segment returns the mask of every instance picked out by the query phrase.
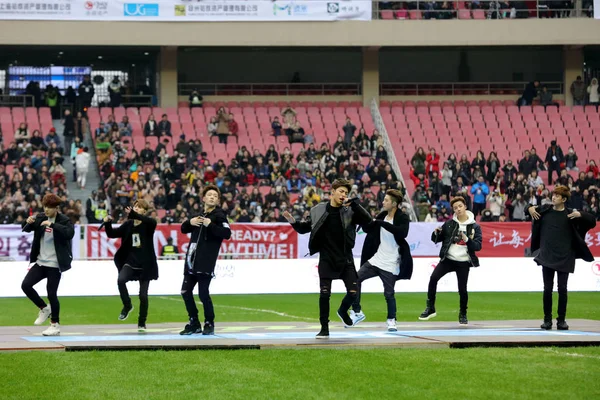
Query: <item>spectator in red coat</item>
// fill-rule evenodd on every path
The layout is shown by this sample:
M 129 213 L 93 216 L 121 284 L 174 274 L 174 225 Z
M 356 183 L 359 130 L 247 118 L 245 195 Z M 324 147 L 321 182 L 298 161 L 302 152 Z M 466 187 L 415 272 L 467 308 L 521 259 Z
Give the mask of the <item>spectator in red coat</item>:
M 215 178 L 217 177 L 217 173 L 215 172 L 211 166 L 208 166 L 204 174 L 204 181 L 207 182 L 213 183 Z
M 598 166 L 596 164 L 594 160 L 590 161 L 588 166 L 586 170 L 586 175 L 588 172 L 592 172 L 595 179 L 598 179 L 599 174 L 600 170 Z
M 229 120 L 228 124 L 229 130 L 229 135 L 237 136 L 238 134 L 239 129 L 238 124 L 234 119 L 234 116 L 231 112 L 229 115 Z
M 439 175 L 440 169 L 439 165 L 440 161 L 440 157 L 436 152 L 435 148 L 430 148 L 430 153 L 427 155 L 426 160 L 426 173 L 429 177 L 430 179 L 433 175 L 433 172 L 438 172 Z
M 417 187 L 421 185 L 426 189 L 428 186 L 428 180 L 425 178 L 423 173 L 418 173 L 416 176 L 414 173 L 415 170 L 411 168 L 410 173 L 410 177 L 411 179 L 414 183 L 415 187 Z
M 243 180 L 244 184 L 248 186 L 253 186 L 258 184 L 259 180 L 255 173 L 252 165 L 248 165 L 247 168 L 246 176 Z

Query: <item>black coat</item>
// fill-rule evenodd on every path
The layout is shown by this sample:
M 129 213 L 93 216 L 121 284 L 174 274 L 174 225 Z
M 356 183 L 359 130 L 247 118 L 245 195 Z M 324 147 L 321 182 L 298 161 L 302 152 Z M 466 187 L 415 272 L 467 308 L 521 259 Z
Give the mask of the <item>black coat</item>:
M 223 240 L 229 240 L 231 237 L 231 230 L 225 212 L 222 208 L 217 207 L 205 216 L 212 221 L 206 228 L 203 224 L 200 227 L 192 226 L 190 220 L 185 221 L 181 226 L 181 232 L 185 234 L 191 233 L 190 245 L 188 247 L 184 265 L 184 275 L 189 274 L 188 259 L 195 243 L 195 252 L 193 264 L 193 272 L 200 273 L 213 274 L 221 245 Z
M 55 248 L 60 272 L 65 272 L 71 268 L 71 263 L 73 258 L 72 253 L 72 240 L 74 236 L 74 226 L 70 219 L 65 215 L 58 213 L 54 223 L 50 225 L 53 231 Z M 45 227 L 41 226 L 42 222 L 48 220 L 47 216 L 43 214 L 38 214 L 33 224 L 27 224 L 25 220 L 22 225 L 24 232 L 34 232 L 34 237 L 30 254 L 30 262 L 35 263 L 40 253 L 41 241 L 42 236 L 45 232 Z
M 445 259 L 450 245 L 454 243 L 454 239 L 459 232 L 459 224 L 453 219 L 443 223 L 442 229 L 439 233 L 433 232 L 431 239 L 434 243 L 442 242 L 442 247 L 439 255 L 442 261 Z M 482 234 L 481 227 L 475 222 L 466 226 L 466 235 L 469 239 L 467 242 L 467 247 L 468 253 L 471 259 L 471 264 L 474 268 L 480 266 L 476 252 L 481 250 L 482 246 Z
M 582 259 L 588 262 L 593 262 L 594 258 L 585 241 L 585 237 L 587 232 L 596 226 L 596 222 L 594 216 L 586 212 L 578 210 L 581 214 L 581 218 L 575 218 L 570 220 L 573 232 L 572 239 L 573 237 L 572 247 L 575 253 L 575 259 Z M 545 206 L 536 207 L 536 211 L 542 216 L 537 220 L 533 220 L 532 225 L 531 252 L 534 253 L 540 249 L 541 233 L 541 222 L 545 214 L 554 207 L 551 205 L 543 205 Z M 567 208 L 567 214 L 573 213 L 573 209 Z M 530 205 L 527 208 L 527 213 L 529 213 Z
M 128 220 L 114 230 L 110 221 L 106 225 L 106 233 L 109 238 L 122 238 L 121 245 L 113 258 L 119 272 L 125 263 L 132 248 L 132 231 L 134 224 L 134 220 L 138 220 L 147 225 L 145 243 L 149 243 L 150 249 L 144 253 L 144 258 L 139 260 L 143 267 L 142 273 L 139 280 L 154 280 L 158 279 L 158 265 L 153 238 L 157 223 L 153 218 L 140 215 L 132 210 L 129 214 Z
M 329 214 L 327 210 L 328 201 L 324 201 L 311 208 L 309 217 L 304 221 L 297 221 L 291 225 L 298 233 L 303 234 L 310 233 L 309 244 L 309 250 L 311 256 L 321 251 L 321 243 L 317 239 L 320 233 L 320 229 L 323 225 Z M 340 213 L 345 234 L 345 250 L 351 254 L 355 244 L 357 225 L 364 226 L 372 221 L 370 214 L 356 201 L 352 201 L 349 207 L 343 207 Z
M 384 220 L 388 213 L 385 211 L 379 214 L 374 221 L 367 225 L 363 226 L 363 230 L 367 235 L 364 244 L 361 256 L 361 266 L 374 256 L 378 249 L 381 242 L 380 235 L 380 228 L 383 228 L 393 234 L 395 240 L 399 247 L 398 251 L 400 256 L 400 271 L 396 280 L 407 280 L 412 277 L 413 267 L 413 261 L 409 246 L 406 240 L 409 230 L 410 221 L 408 215 L 397 209 L 392 224 Z

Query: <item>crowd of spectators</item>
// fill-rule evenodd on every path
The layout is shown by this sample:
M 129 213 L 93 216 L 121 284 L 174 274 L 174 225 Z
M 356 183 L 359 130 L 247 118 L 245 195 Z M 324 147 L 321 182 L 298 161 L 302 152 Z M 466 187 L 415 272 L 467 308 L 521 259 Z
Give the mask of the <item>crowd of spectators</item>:
M 443 163 L 440 156 L 433 147 L 426 154 L 423 148 L 419 148 L 412 158 L 410 177 L 416 186 L 412 198 L 419 221 L 446 221 L 452 217 L 452 211 L 449 203 L 452 197 L 460 195 L 466 198 L 469 208 L 484 221 L 524 221 L 528 219 L 526 209 L 528 204 L 537 205 L 551 204 L 551 188 L 553 183 L 568 186 L 572 193 L 568 206 L 592 213 L 600 221 L 599 199 L 599 169 L 594 160 L 589 160 L 587 165 L 582 164 L 572 146 L 565 153 L 557 142 L 553 140 L 543 159 L 538 155 L 535 148 L 525 150 L 522 158 L 515 163 L 511 160 L 500 161 L 494 151 L 487 155 L 480 151 L 470 157 L 466 154 L 461 154 L 459 159 L 452 152 Z M 539 171 L 547 171 L 548 176 L 547 187 L 540 176 Z
M 308 144 L 294 155 L 288 146 L 279 152 L 272 144 L 263 155 L 257 150 L 241 146 L 232 160 L 215 159 L 205 152 L 201 140 L 187 140 L 183 133 L 172 148 L 170 139 L 162 138 L 155 149 L 147 141 L 143 149 L 133 149 L 131 139 L 120 133 L 124 126 L 111 121 L 97 127 L 94 132 L 103 186 L 88 202 L 86 213 L 89 221 L 96 223 L 106 210 L 118 219 L 124 217 L 123 208 L 141 197 L 152 205 L 156 217 L 163 223 L 180 223 L 191 215 L 196 215 L 202 211 L 199 196 L 204 184 L 215 183 L 222 191 L 222 207 L 227 211 L 232 222 L 286 222 L 281 213 L 287 209 L 298 218 L 304 217 L 311 206 L 328 198 L 332 181 L 341 176 L 354 182 L 350 197 L 360 197 L 363 205 L 374 215 L 379 211 L 386 189 L 396 188 L 405 191 L 388 162 L 382 139 L 377 131 L 368 137 L 364 129 L 352 129 L 348 122 L 333 145 L 324 143 L 317 147 L 314 143 Z M 217 113 L 227 121 L 227 136 L 231 131 L 231 115 L 221 108 Z M 210 122 L 217 124 L 217 135 L 226 133 L 218 131 L 219 119 Z
M 584 0 L 579 4 L 580 10 L 575 10 L 577 2 L 573 0 L 542 0 L 531 6 L 525 1 L 493 0 L 474 0 L 464 2 L 463 10 L 484 10 L 483 18 L 492 19 L 539 18 L 568 18 L 574 16 L 580 16 L 593 17 L 593 0 Z M 421 1 L 378 1 L 379 11 L 393 11 L 396 19 L 409 19 L 408 10 L 420 10 L 424 19 L 443 19 L 468 18 L 464 16 L 459 16 L 457 7 L 460 3 L 453 1 L 440 1 L 425 0 Z

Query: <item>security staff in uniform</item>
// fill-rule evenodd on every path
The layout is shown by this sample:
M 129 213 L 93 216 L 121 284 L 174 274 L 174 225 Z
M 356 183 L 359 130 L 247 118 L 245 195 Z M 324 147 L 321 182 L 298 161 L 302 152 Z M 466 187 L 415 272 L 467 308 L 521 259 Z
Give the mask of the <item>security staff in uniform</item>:
M 94 212 L 94 218 L 98 221 L 104 221 L 104 219 L 108 214 L 105 204 L 105 202 L 100 202 L 99 206 L 98 207 Z
M 177 259 L 177 255 L 179 251 L 177 246 L 173 245 L 173 239 L 174 238 L 171 237 L 167 238 L 167 245 L 163 246 L 161 254 L 162 257 L 168 257 L 168 259 Z

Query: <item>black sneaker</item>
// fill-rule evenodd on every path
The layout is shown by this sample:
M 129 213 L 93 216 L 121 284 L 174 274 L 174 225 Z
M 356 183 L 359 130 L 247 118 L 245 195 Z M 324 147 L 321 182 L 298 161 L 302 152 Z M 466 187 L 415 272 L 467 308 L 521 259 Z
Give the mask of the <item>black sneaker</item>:
M 202 330 L 202 335 L 214 335 L 214 323 L 206 322 L 205 321 L 203 332 Z
M 435 308 L 428 300 L 427 305 L 427 306 L 423 313 L 419 316 L 419 320 L 428 320 L 437 316 Z
M 121 321 L 125 321 L 133 310 L 134 309 L 133 305 L 132 305 L 128 307 L 124 306 L 118 318 Z
M 551 330 L 552 328 L 552 320 L 550 319 L 544 319 L 543 325 L 542 323 L 540 327 L 540 328 L 544 330 Z
M 202 334 L 202 328 L 200 324 L 195 324 L 189 323 L 191 324 L 186 324 L 185 328 L 180 333 L 180 335 Z
M 565 320 L 557 320 L 557 330 L 569 330 L 569 327 Z
M 316 336 L 316 339 L 328 339 L 329 337 L 329 331 L 328 327 L 322 327 L 320 331 Z
M 460 313 L 459 316 L 459 324 L 462 325 L 468 325 L 468 321 L 466 313 Z
M 348 313 L 349 312 L 343 312 L 339 309 L 338 308 L 337 314 L 340 319 L 341 319 L 345 326 L 346 327 L 351 327 L 353 326 L 353 322 Z

